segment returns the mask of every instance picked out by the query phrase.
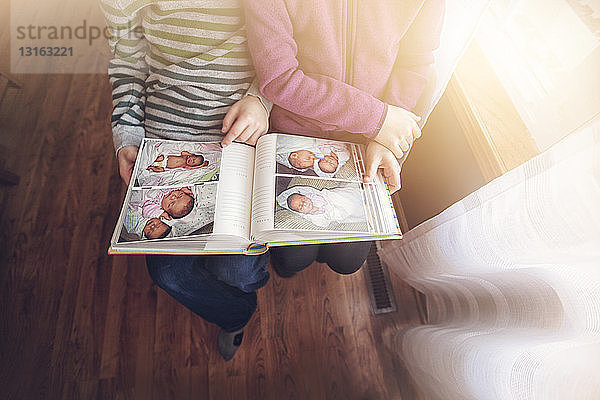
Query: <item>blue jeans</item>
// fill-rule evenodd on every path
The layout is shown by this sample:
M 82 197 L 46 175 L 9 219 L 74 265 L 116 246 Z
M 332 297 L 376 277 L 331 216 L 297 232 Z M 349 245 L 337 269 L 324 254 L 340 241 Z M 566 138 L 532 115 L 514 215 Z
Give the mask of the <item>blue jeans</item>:
M 266 284 L 269 278 L 267 267 L 269 257 L 267 253 L 257 256 L 233 255 L 219 255 L 197 256 L 147 255 L 146 260 L 147 268 L 152 279 L 157 285 L 182 304 L 207 321 L 216 324 L 226 331 L 233 332 L 245 326 L 255 312 L 257 305 L 257 299 L 255 291 Z

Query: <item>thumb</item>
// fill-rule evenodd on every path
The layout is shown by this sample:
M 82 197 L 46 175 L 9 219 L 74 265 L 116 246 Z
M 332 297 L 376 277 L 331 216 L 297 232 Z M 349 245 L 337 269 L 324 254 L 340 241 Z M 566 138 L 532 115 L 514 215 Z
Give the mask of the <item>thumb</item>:
M 378 156 L 373 156 L 373 154 L 371 154 L 371 155 L 367 157 L 366 162 L 364 179 L 362 180 L 366 183 L 372 181 L 373 177 L 375 177 L 376 176 L 380 161 L 380 157 Z
M 400 176 L 401 168 L 399 163 L 395 160 L 387 160 L 382 166 L 384 170 L 383 174 L 390 188 L 390 192 L 393 193 L 398 190 L 401 186 Z

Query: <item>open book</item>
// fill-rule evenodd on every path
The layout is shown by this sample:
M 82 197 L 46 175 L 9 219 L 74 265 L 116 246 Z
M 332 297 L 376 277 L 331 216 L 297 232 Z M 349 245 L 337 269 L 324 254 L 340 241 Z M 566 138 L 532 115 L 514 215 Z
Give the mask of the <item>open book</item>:
M 398 238 L 401 234 L 388 189 L 380 175 L 371 183 L 361 183 L 364 172 L 364 148 L 359 144 L 282 134 L 269 134 L 261 137 L 255 147 L 235 142 L 223 149 L 218 142 L 191 142 L 145 139 L 141 145 L 120 216 L 111 241 L 109 254 L 188 254 L 233 253 L 255 254 L 266 251 L 269 246 Z

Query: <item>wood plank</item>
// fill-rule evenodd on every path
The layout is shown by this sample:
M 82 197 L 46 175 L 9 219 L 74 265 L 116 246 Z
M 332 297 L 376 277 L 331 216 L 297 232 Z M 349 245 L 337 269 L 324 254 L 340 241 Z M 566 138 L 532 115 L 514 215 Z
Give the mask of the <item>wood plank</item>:
M 259 308 L 246 327 L 243 342 L 243 349 L 239 356 L 246 374 L 245 389 L 246 398 L 255 399 L 267 399 L 268 387 L 270 383 L 267 379 L 267 369 L 270 368 L 270 361 L 267 357 L 266 348 L 269 343 L 262 334 L 261 329 L 261 322 L 262 316 L 261 309 Z
M 169 398 L 178 399 L 187 399 L 190 392 L 190 311 L 182 306 L 164 292 L 160 290 L 157 297 L 154 352 L 153 357 L 153 387 L 151 399 L 161 400 Z
M 1 104 L 5 97 L 7 88 L 9 87 L 10 83 L 10 82 L 7 76 L 5 76 L 1 71 L 0 74 L 0 104 Z
M 102 352 L 99 374 L 99 379 L 109 379 L 117 376 L 119 360 L 121 356 L 119 343 L 120 343 L 121 332 L 124 321 L 122 317 L 125 313 L 125 306 L 127 286 L 126 283 L 127 270 L 129 266 L 126 257 L 115 257 L 112 264 L 110 282 L 108 288 L 108 300 L 107 309 L 111 310 L 105 321 Z
M 157 304 L 158 300 L 157 288 L 152 285 L 147 273 L 144 257 L 136 256 L 134 257 L 125 257 L 128 262 L 126 310 L 121 316 L 124 320 L 124 328 L 122 332 L 121 345 L 120 369 L 115 377 L 120 378 L 119 387 L 119 393 L 127 394 L 129 398 L 151 399 L 153 394 L 154 370 L 154 353 L 156 337 Z
M 9 185 L 18 185 L 20 178 L 19 176 L 9 171 L 4 169 L 0 169 L 0 184 Z

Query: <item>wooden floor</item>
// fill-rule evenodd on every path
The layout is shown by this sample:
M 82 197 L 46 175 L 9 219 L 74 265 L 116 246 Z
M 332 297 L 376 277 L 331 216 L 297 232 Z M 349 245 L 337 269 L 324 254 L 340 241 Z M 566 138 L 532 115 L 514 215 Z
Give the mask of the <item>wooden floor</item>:
M 420 323 L 413 291 L 392 275 L 399 311 L 385 316 L 372 316 L 362 272 L 344 278 L 317 264 L 288 281 L 274 276 L 258 293 L 259 309 L 247 327 L 244 343 L 233 361 L 225 363 L 216 352 L 216 327 L 202 321 L 151 283 L 142 257 L 108 256 L 106 252 L 124 191 L 116 170 L 108 122 L 111 106 L 110 89 L 105 75 L 20 75 L 23 90 L 11 92 L 0 107 L 0 143 L 5 149 L 2 155 L 8 167 L 22 178 L 18 186 L 0 186 L 0 357 L 0 399 L 216 399 L 417 399 L 397 355 L 390 352 L 384 343 L 397 329 Z M 9 70 L 5 60 L 0 65 L 3 71 Z

